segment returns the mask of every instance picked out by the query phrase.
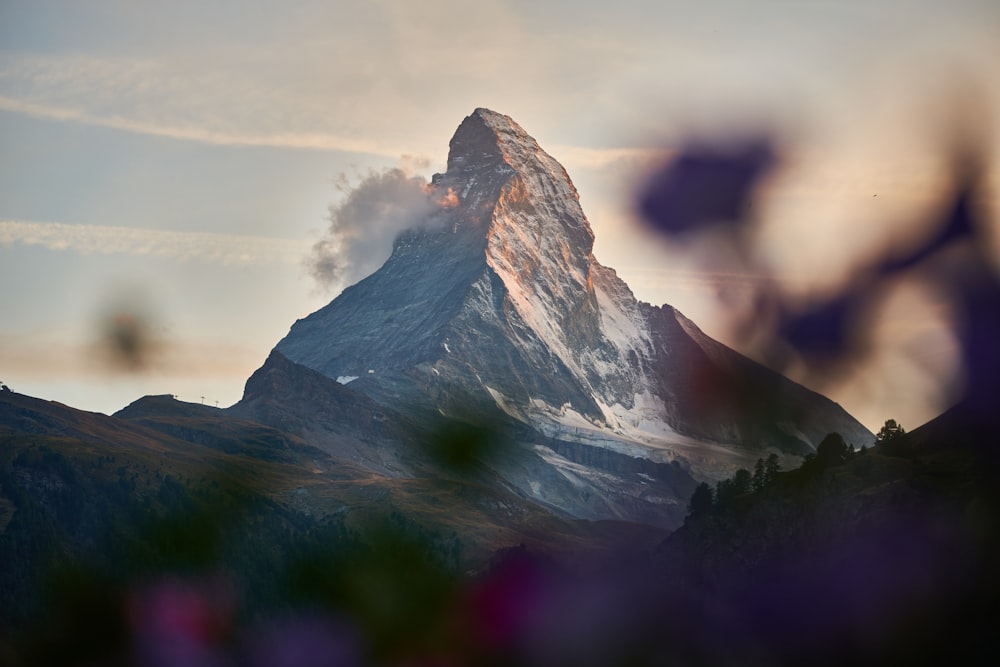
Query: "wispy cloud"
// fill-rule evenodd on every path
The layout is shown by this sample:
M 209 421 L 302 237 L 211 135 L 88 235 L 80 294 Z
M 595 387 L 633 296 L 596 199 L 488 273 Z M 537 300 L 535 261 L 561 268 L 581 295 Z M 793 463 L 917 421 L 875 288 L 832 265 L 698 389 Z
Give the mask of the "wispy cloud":
M 309 249 L 309 241 L 201 232 L 191 232 L 93 225 L 83 225 L 49 222 L 0 220 L 0 246 L 22 245 L 43 247 L 55 251 L 70 251 L 85 255 L 101 255 L 124 254 L 166 258 L 182 261 L 201 261 L 227 265 L 250 264 L 298 264 Z
M 202 127 L 173 125 L 129 118 L 118 115 L 101 116 L 70 107 L 62 107 L 24 101 L 0 96 L 0 110 L 24 114 L 36 117 L 62 121 L 71 121 L 89 125 L 114 129 L 139 134 L 224 146 L 249 146 L 311 150 L 340 151 L 398 157 L 399 151 L 373 141 L 359 138 L 351 138 L 323 132 L 245 132 L 216 130 Z
M 266 49 L 231 31 L 225 39 L 187 45 L 183 51 L 139 48 L 117 53 L 114 47 L 88 53 L 0 53 L 0 111 L 215 145 L 254 146 L 352 152 L 394 157 L 406 154 L 438 155 L 442 139 L 469 110 L 484 105 L 525 118 L 553 113 L 551 101 L 538 115 L 538 92 L 552 89 L 556 72 L 569 72 L 570 60 L 586 73 L 588 86 L 576 86 L 559 100 L 555 113 L 575 114 L 598 103 L 589 92 L 594 79 L 606 82 L 613 77 L 611 61 L 621 49 L 597 48 L 534 34 L 503 2 L 477 4 L 478 20 L 443 9 L 413 9 L 404 4 L 372 17 L 364 38 L 345 29 L 353 9 L 334 20 L 301 26 L 295 41 L 288 37 Z M 627 149 L 592 149 L 569 146 L 557 150 L 571 163 L 598 167 L 632 153 Z M 521 84 L 511 91 L 508 76 L 515 71 Z M 441 75 L 440 62 L 449 62 L 448 76 Z
M 668 149 L 652 148 L 597 148 L 559 144 L 546 147 L 547 151 L 557 158 L 567 168 L 597 169 L 623 162 L 631 163 L 637 165 L 646 165 L 666 160 L 672 152 Z
M 127 132 L 218 145 L 254 146 L 352 152 L 397 157 L 408 150 L 403 145 L 369 132 L 361 132 L 354 116 L 343 113 L 342 104 L 327 88 L 311 89 L 275 65 L 273 71 L 244 62 L 213 62 L 208 65 L 197 58 L 163 57 L 152 59 L 46 56 L 0 55 L 0 110 L 43 118 L 111 128 Z M 283 63 L 294 72 L 298 63 Z
M 373 272 L 388 259 L 395 239 L 405 230 L 440 224 L 433 213 L 459 204 L 457 196 L 450 188 L 443 192 L 429 183 L 422 177 L 409 175 L 402 169 L 396 168 L 370 174 L 348 192 L 343 201 L 330 208 L 330 227 L 324 236 L 316 242 L 307 261 L 307 268 L 321 287 L 332 288 L 351 284 Z

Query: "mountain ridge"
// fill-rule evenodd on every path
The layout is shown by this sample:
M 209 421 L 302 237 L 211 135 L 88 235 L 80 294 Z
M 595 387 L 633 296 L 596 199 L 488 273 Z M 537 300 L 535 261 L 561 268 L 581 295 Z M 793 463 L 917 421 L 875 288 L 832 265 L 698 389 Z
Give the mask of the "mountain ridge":
M 596 441 L 661 461 L 685 460 L 698 442 L 730 449 L 774 449 L 795 457 L 806 454 L 831 430 L 862 446 L 872 434 L 833 402 L 799 386 L 713 340 L 670 305 L 655 306 L 639 301 L 613 269 L 601 265 L 593 255 L 594 236 L 566 170 L 509 117 L 480 107 L 463 120 L 451 140 L 447 172 L 433 176 L 433 188 L 454 195 L 417 229 L 401 233 L 384 265 L 312 315 L 297 321 L 274 349 L 289 359 L 333 378 L 354 378 L 349 387 L 395 409 L 463 417 L 497 410 L 554 438 Z M 700 476 L 724 476 L 731 463 L 698 469 Z M 758 384 L 767 388 L 767 400 L 761 400 Z

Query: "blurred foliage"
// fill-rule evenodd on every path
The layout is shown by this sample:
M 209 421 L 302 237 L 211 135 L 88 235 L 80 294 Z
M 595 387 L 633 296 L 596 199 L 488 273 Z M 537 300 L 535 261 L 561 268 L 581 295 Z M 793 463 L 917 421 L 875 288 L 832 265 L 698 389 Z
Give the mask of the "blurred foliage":
M 979 580 L 996 554 L 996 499 L 966 437 L 950 447 L 939 434 L 922 442 L 909 433 L 858 453 L 834 433 L 823 441 L 815 457 L 786 472 L 771 455 L 713 488 L 703 483 L 692 498 L 689 521 L 654 554 L 551 556 L 523 546 L 502 550 L 475 572 L 465 571 L 461 535 L 431 530 L 400 509 L 307 516 L 247 489 L 233 470 L 189 478 L 163 473 L 125 452 L 82 456 L 45 437 L 18 443 L 0 465 L 1 494 L 16 508 L 0 538 L 0 557 L 12 566 L 1 578 L 4 599 L 31 604 L 6 606 L 0 654 L 11 665 L 540 665 L 797 664 L 921 655 L 948 657 L 943 636 L 926 631 L 937 624 L 943 633 L 973 633 L 957 653 L 966 663 L 993 644 L 980 633 L 990 617 L 983 609 L 999 582 Z
M 472 423 L 453 420 L 444 420 L 436 429 L 431 431 L 424 441 L 431 460 L 449 472 L 464 474 L 471 473 L 483 465 L 490 463 L 502 448 L 510 442 L 499 423 Z
M 752 341 L 759 355 L 781 371 L 804 364 L 810 386 L 823 386 L 868 357 L 872 312 L 879 308 L 882 290 L 902 276 L 914 276 L 946 296 L 958 311 L 957 331 L 965 387 L 961 397 L 968 408 L 986 419 L 1000 376 L 1000 279 L 983 202 L 989 195 L 988 135 L 981 126 L 955 127 L 956 137 L 949 149 L 953 168 L 940 201 L 930 213 L 930 233 L 890 239 L 830 293 L 803 301 L 781 289 L 781 280 L 762 280 L 754 295 L 751 315 L 736 328 L 747 342 Z M 756 187 L 776 161 L 771 138 L 764 135 L 740 142 L 694 143 L 682 146 L 671 160 L 652 175 L 639 195 L 639 211 L 650 229 L 673 240 L 703 239 L 706 265 L 742 264 L 732 268 L 764 274 L 763 250 L 755 244 L 753 205 Z M 747 395 L 765 406 L 769 398 L 759 393 Z
M 175 661 L 157 633 L 160 623 L 179 623 L 191 633 L 192 651 L 239 652 L 245 629 L 277 615 L 312 610 L 324 618 L 344 617 L 365 630 L 352 640 L 367 662 L 388 660 L 401 651 L 430 651 L 451 641 L 446 620 L 459 575 L 457 568 L 461 546 L 456 536 L 433 534 L 398 512 L 364 517 L 335 516 L 320 520 L 294 512 L 225 478 L 179 481 L 168 475 L 147 484 L 130 466 L 120 465 L 109 480 L 80 474 L 73 460 L 45 445 L 23 449 L 0 473 L 3 494 L 16 508 L 0 540 L 0 557 L 11 566 L 3 575 L 4 627 L 11 629 L 24 664 L 195 664 Z M 207 625 L 231 628 L 226 633 L 206 630 Z

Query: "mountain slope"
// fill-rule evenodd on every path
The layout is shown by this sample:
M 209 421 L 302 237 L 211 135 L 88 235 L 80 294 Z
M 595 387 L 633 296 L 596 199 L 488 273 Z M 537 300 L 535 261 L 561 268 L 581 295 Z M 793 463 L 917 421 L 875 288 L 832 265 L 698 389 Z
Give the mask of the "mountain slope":
M 566 171 L 509 117 L 479 108 L 462 122 L 451 141 L 447 173 L 434 176 L 434 188 L 457 195 L 458 204 L 436 209 L 423 226 L 400 235 L 386 264 L 317 312 L 297 322 L 274 349 L 289 360 L 333 378 L 354 378 L 347 387 L 395 410 L 413 415 L 439 413 L 459 417 L 487 414 L 504 415 L 557 440 L 582 443 L 661 462 L 679 461 L 699 477 L 718 478 L 755 459 L 767 447 L 795 456 L 810 452 L 823 436 L 835 430 L 860 446 L 871 441 L 871 434 L 840 407 L 713 341 L 673 308 L 640 303 L 614 271 L 601 265 L 593 256 L 593 234 Z

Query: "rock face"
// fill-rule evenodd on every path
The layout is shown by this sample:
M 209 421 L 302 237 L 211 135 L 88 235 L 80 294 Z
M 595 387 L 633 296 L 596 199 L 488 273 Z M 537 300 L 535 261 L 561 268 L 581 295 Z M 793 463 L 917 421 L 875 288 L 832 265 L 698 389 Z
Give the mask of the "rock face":
M 378 271 L 346 290 L 327 306 L 296 323 L 274 351 L 291 362 L 343 382 L 382 405 L 412 416 L 433 413 L 464 419 L 491 413 L 517 422 L 554 441 L 604 449 L 658 463 L 676 462 L 696 478 L 718 478 L 750 463 L 769 448 L 791 455 L 807 454 L 830 431 L 840 432 L 850 443 L 867 444 L 872 434 L 836 405 L 712 340 L 671 306 L 656 307 L 638 301 L 614 271 L 598 263 L 592 253 L 594 237 L 567 172 L 509 117 L 479 108 L 463 121 L 450 143 L 447 173 L 434 175 L 433 186 L 449 199 L 418 229 L 405 232 L 395 242 L 392 255 Z M 573 485 L 583 488 L 601 468 L 573 462 L 540 443 L 535 449 Z M 545 492 L 525 478 L 509 480 L 527 494 L 545 501 Z M 670 503 L 685 503 L 677 488 Z

